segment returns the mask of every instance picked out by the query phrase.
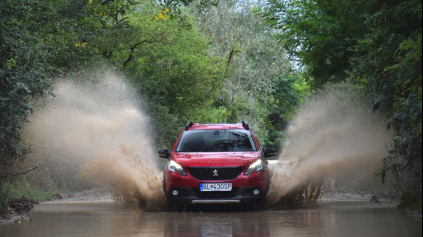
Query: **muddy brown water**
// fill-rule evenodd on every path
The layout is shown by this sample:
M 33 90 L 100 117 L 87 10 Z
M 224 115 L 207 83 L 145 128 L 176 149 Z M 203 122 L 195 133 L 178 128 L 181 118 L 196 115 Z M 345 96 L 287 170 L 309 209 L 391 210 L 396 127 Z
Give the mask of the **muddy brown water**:
M 382 236 L 386 237 L 395 236 L 422 236 L 422 223 L 416 220 L 395 208 L 395 204 L 386 202 L 380 205 L 369 202 L 334 202 L 320 203 L 314 207 L 292 210 L 270 210 L 250 212 L 231 211 L 221 212 L 169 212 L 139 211 L 114 203 L 44 203 L 39 206 L 30 215 L 31 221 L 20 220 L 13 223 L 0 226 L 0 237 L 52 236 L 56 237 L 75 236 L 295 236 L 366 236 L 373 237 Z

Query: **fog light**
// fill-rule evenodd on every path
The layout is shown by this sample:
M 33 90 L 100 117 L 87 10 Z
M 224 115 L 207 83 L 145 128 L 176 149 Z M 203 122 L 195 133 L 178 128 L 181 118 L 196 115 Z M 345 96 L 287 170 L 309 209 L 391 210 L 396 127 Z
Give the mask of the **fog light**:
M 261 192 L 257 189 L 256 189 L 253 191 L 254 195 L 257 195 Z
M 171 193 L 175 196 L 179 195 L 178 194 L 178 191 L 176 190 L 175 190 Z

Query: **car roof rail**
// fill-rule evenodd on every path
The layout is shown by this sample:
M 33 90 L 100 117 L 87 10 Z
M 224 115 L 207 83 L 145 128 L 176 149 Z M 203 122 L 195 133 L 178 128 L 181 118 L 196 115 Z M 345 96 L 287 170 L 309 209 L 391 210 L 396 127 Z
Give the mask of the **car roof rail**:
M 250 130 L 248 123 L 245 121 L 243 121 L 242 124 L 245 130 Z
M 192 125 L 195 123 L 191 121 L 192 122 L 187 123 L 185 127 L 185 131 L 188 131 L 189 128 L 193 126 Z

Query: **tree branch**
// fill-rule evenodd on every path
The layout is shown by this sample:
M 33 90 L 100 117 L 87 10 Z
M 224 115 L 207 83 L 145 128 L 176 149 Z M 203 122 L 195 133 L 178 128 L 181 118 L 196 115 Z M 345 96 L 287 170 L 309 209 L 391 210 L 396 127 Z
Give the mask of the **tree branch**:
M 232 49 L 229 56 L 229 61 L 228 59 L 227 65 L 229 65 L 232 59 L 232 58 L 234 51 L 233 49 Z
M 105 5 L 111 2 L 114 2 L 116 0 L 107 0 L 103 2 L 102 5 Z
M 116 23 L 119 24 L 125 20 L 129 18 L 130 17 L 124 17 L 119 21 Z
M 156 43 L 162 43 L 164 42 L 156 41 L 147 40 L 143 40 L 138 42 L 133 45 L 128 44 L 130 47 L 130 51 L 131 51 L 129 56 L 127 60 L 124 62 L 123 67 L 126 67 L 128 63 L 132 60 L 132 56 L 134 52 L 135 49 L 140 45 L 144 43 L 151 43 L 149 44 Z M 155 37 L 160 36 L 164 34 L 164 32 L 160 32 L 162 33 L 155 35 Z
M 5 176 L 1 176 L 0 179 L 4 179 L 4 178 L 17 176 L 25 174 L 38 168 L 38 166 L 35 167 L 29 170 L 22 173 L 10 175 Z
M 126 67 L 129 62 L 131 61 L 132 57 L 132 51 L 133 53 L 132 49 L 131 52 L 127 60 L 124 62 L 123 67 Z
M 129 56 L 127 60 L 124 62 L 123 67 L 126 67 L 129 62 L 131 61 L 134 50 L 136 47 L 143 43 L 154 43 L 151 41 L 141 41 L 139 42 L 134 45 L 130 47 L 130 51 L 131 51 Z
M 152 41 L 144 40 L 146 41 L 141 41 L 137 43 L 132 46 L 131 47 L 131 52 L 133 50 L 138 46 L 143 43 L 155 43 Z

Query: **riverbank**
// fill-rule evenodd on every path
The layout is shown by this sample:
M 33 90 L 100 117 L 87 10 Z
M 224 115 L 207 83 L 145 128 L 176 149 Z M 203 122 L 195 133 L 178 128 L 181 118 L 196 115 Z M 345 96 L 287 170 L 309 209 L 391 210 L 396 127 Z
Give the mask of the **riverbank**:
M 73 193 L 55 193 L 51 191 L 43 193 L 42 195 L 37 195 L 35 200 L 29 198 L 29 202 L 25 202 L 21 203 L 20 208 L 15 209 L 13 205 L 9 205 L 9 209 L 7 214 L 0 215 L 0 224 L 6 224 L 11 223 L 15 221 L 31 221 L 29 215 L 34 207 L 35 207 L 41 203 L 63 202 L 70 203 L 76 203 L 80 202 L 89 203 L 114 202 L 112 196 L 108 190 L 99 188 L 94 188 Z M 34 196 L 34 193 L 38 194 L 38 192 L 32 192 L 30 196 Z
M 414 218 L 420 221 L 422 221 L 422 213 L 418 213 L 417 211 L 410 209 L 400 209 L 403 211 Z
M 9 211 L 9 213 L 4 215 L 1 215 L 0 218 L 0 225 L 5 224 L 12 223 L 17 220 L 20 221 L 31 221 L 29 218 L 29 213 L 16 213 L 13 211 Z

